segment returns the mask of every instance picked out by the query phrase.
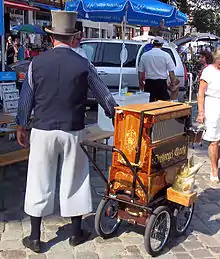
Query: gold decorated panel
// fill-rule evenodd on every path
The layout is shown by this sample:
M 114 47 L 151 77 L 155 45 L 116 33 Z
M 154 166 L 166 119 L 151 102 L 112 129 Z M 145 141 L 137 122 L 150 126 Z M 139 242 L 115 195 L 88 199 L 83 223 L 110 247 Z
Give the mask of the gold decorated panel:
M 126 156 L 132 165 L 135 165 L 136 149 L 137 151 L 140 125 L 140 114 L 134 114 L 127 112 L 123 112 L 123 114 L 116 114 L 116 120 L 114 140 L 114 146 L 123 152 Z M 142 135 L 141 151 L 140 158 L 138 165 L 142 170 L 148 171 L 149 162 L 150 158 L 150 139 L 145 128 Z M 113 153 L 113 165 L 125 164 L 125 162 L 119 153 Z
M 131 195 L 132 191 L 132 187 L 134 179 L 134 177 L 132 171 L 127 167 L 122 165 L 122 166 L 111 167 L 110 171 L 109 180 L 111 184 L 110 193 L 113 194 L 123 193 L 126 194 Z M 147 198 L 143 190 L 139 184 L 140 183 L 136 182 L 135 192 L 139 199 L 140 199 L 141 203 L 145 203 L 147 202 Z M 147 191 L 148 187 L 148 178 L 147 174 L 141 171 L 138 171 L 138 175 L 141 181 L 144 185 Z

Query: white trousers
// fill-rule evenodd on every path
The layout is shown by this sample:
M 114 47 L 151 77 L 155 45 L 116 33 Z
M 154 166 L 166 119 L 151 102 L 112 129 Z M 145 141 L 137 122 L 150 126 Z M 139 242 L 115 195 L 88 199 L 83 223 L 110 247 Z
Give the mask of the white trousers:
M 59 170 L 58 165 L 59 160 L 61 165 L 60 172 L 60 192 L 59 192 L 61 216 L 66 217 L 77 216 L 86 214 L 92 211 L 92 204 L 90 184 L 88 159 L 82 150 L 79 144 L 84 137 L 84 131 L 66 132 L 58 130 L 51 131 L 39 130 L 33 128 L 31 133 L 30 142 L 30 152 L 28 168 L 27 182 L 25 202 L 25 211 L 28 215 L 36 217 L 42 217 L 53 213 L 54 209 L 54 203 L 56 187 L 56 178 Z

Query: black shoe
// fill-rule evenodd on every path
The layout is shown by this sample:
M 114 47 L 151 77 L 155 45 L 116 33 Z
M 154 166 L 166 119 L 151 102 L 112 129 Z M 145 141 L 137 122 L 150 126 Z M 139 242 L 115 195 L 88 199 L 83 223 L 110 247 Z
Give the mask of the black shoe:
M 88 240 L 90 235 L 91 235 L 91 232 L 83 230 L 82 229 L 82 234 L 79 236 L 71 236 L 69 239 L 69 244 L 74 247 L 78 245 L 83 243 Z
M 28 248 L 34 252 L 37 253 L 41 253 L 41 244 L 40 240 L 32 240 L 28 237 L 25 237 L 22 241 L 24 246 L 27 248 Z

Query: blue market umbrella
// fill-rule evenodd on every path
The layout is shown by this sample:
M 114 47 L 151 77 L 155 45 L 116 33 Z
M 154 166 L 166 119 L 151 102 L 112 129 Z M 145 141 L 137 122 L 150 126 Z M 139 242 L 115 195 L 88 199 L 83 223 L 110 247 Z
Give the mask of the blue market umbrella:
M 161 2 L 156 0 L 75 0 L 66 3 L 65 9 L 68 11 L 78 11 L 78 17 L 83 19 L 87 19 L 92 21 L 101 22 L 121 23 L 126 16 L 126 23 L 131 24 L 149 26 L 159 26 L 163 20 L 164 21 L 164 25 L 169 27 L 174 26 L 180 26 L 187 22 L 187 16 L 172 6 Z
M 187 16 L 179 11 L 173 6 L 166 4 L 156 0 L 73 0 L 66 3 L 65 9 L 68 11 L 73 11 L 78 12 L 78 18 L 92 20 L 90 21 L 100 22 L 119 23 L 124 22 L 124 32 L 125 34 L 126 23 L 130 24 L 146 26 L 154 26 L 156 27 L 165 25 L 169 27 L 174 26 L 180 26 L 187 22 Z M 121 58 L 121 68 L 119 86 L 119 95 L 121 91 L 122 82 L 122 78 L 123 58 Z M 126 49 L 124 41 L 122 47 L 122 53 L 121 57 L 126 56 Z
M 30 24 L 25 24 L 23 25 L 15 26 L 11 29 L 13 30 L 23 32 L 29 33 L 40 34 L 45 34 L 45 33 L 39 26 Z

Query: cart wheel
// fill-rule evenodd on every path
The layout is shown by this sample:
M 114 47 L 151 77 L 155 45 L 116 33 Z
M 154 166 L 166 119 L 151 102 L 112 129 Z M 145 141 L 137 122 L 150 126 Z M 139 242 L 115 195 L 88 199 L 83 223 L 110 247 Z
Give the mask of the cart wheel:
M 159 255 L 165 246 L 169 237 L 169 235 L 171 231 L 171 214 L 170 209 L 166 206 L 159 206 L 154 210 L 152 215 L 150 217 L 145 230 L 144 243 L 146 251 L 152 256 L 154 257 Z
M 187 207 L 179 205 L 174 209 L 173 220 L 173 233 L 175 236 L 179 236 L 183 235 L 186 231 L 191 221 L 193 215 L 194 209 L 194 203 Z
M 105 200 L 104 198 L 100 203 L 97 209 L 95 217 L 95 229 L 98 235 L 104 238 L 109 238 L 113 236 L 117 230 L 121 222 L 121 221 L 118 217 L 118 206 L 119 206 L 118 202 L 110 199 Z

